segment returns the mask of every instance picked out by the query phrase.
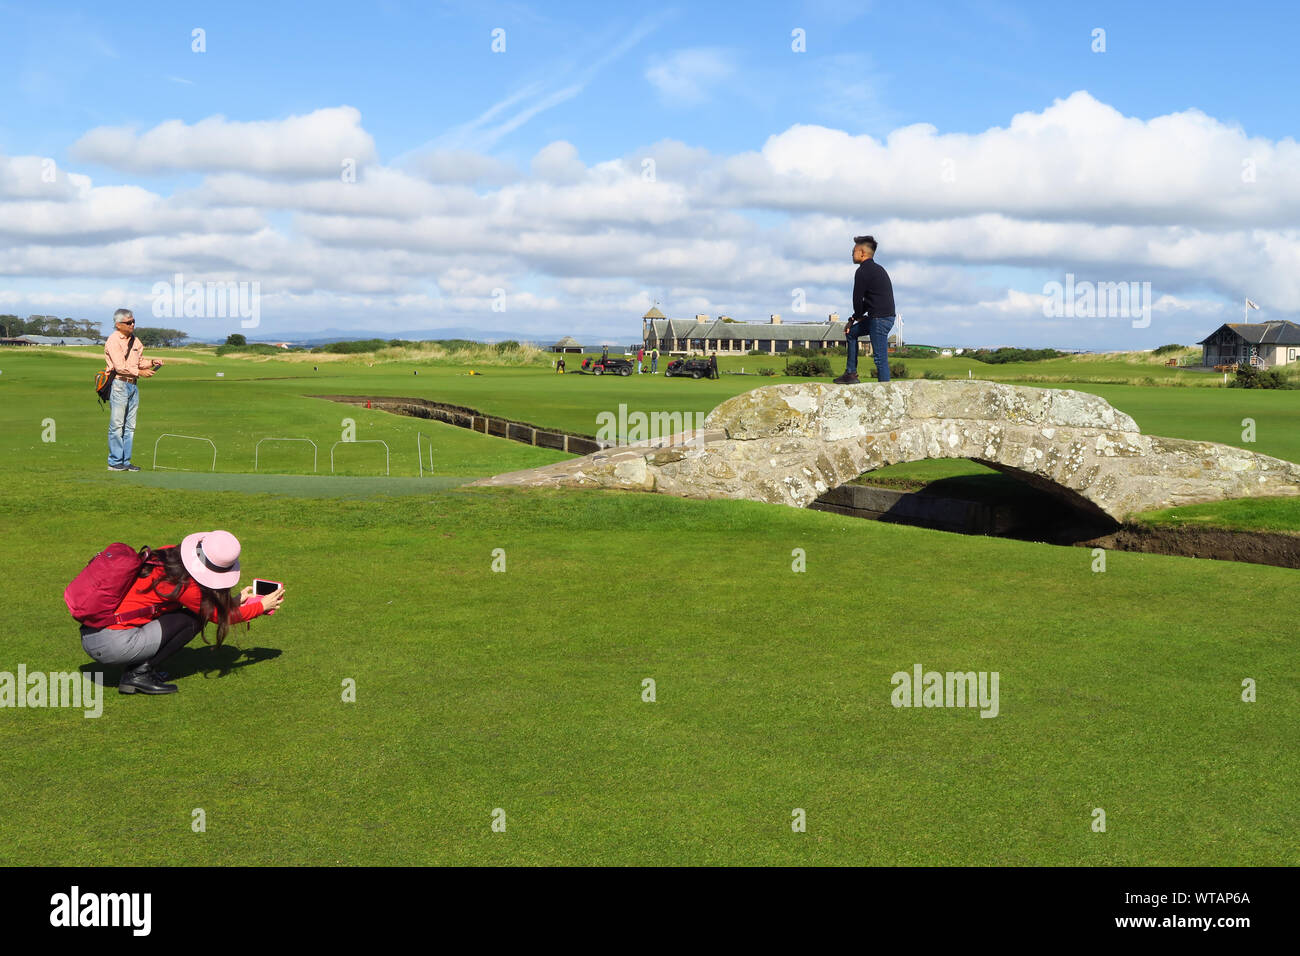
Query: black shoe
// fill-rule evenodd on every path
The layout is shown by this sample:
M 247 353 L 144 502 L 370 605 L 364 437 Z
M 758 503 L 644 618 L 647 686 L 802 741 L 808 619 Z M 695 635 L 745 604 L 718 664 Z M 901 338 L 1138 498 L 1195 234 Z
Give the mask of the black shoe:
M 833 380 L 834 384 L 846 385 L 861 384 L 857 373 L 851 373 L 847 372 Z
M 164 683 L 158 675 L 146 666 L 142 665 L 122 672 L 118 688 L 120 693 L 129 694 L 138 692 L 148 694 L 168 694 L 177 692 L 178 688 L 175 684 Z
M 133 464 L 127 464 L 122 470 L 129 472 L 137 472 L 142 471 L 140 467 Z

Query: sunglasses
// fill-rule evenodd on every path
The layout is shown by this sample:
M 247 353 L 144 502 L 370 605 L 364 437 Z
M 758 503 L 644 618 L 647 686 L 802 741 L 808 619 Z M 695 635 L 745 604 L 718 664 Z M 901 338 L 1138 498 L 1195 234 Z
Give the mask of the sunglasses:
M 129 321 L 123 321 L 118 324 L 134 326 L 136 324 L 134 320 Z

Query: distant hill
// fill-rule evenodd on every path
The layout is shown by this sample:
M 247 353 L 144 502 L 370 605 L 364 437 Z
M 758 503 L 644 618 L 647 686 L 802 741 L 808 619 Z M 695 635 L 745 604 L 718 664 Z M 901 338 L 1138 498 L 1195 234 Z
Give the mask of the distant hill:
M 250 343 L 274 344 L 285 341 L 295 346 L 312 347 L 333 342 L 373 339 L 420 341 L 459 339 L 488 343 L 508 340 L 531 341 L 539 345 L 548 346 L 561 338 L 563 334 L 536 336 L 505 330 L 488 330 L 471 327 L 448 327 L 450 328 L 399 331 L 342 329 L 319 329 L 305 335 L 300 332 L 288 332 L 278 335 L 260 330 L 256 336 L 244 333 Z M 224 344 L 225 336 L 218 338 L 193 338 L 186 340 L 193 344 Z

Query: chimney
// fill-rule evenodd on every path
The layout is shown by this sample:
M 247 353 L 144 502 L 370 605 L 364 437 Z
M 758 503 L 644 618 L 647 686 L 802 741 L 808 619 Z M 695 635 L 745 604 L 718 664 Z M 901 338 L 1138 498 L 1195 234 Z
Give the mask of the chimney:
M 781 314 L 772 314 L 770 317 L 770 324 L 777 325 L 782 323 Z
M 835 324 L 839 322 L 839 316 L 837 312 L 833 312 L 828 315 L 828 320 L 831 324 Z
M 696 321 L 701 323 L 708 322 L 709 318 L 707 314 L 696 314 L 695 319 Z

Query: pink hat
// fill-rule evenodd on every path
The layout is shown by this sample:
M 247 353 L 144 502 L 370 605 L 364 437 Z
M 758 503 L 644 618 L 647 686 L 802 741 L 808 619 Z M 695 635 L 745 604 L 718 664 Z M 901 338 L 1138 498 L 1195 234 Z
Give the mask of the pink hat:
M 195 581 L 211 589 L 220 589 L 233 586 L 238 582 L 240 575 L 239 557 L 241 548 L 239 541 L 227 531 L 218 530 L 210 532 L 202 532 L 186 536 L 179 547 L 183 564 Z

